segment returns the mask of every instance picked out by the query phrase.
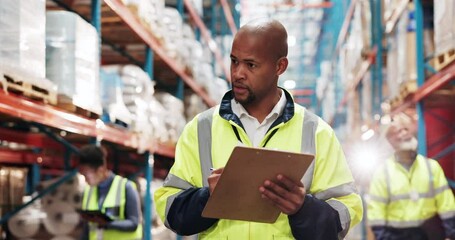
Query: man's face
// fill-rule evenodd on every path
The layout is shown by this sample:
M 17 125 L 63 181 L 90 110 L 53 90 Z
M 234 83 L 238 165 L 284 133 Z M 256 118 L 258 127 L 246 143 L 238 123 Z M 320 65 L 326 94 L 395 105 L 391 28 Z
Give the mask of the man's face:
M 395 150 L 396 151 L 413 150 L 413 151 L 417 149 L 417 140 L 410 129 L 410 126 L 406 126 L 403 124 L 395 124 L 390 127 L 390 128 L 387 134 L 387 139 L 392 146 Z
M 278 59 L 270 53 L 271 51 L 267 46 L 265 39 L 246 33 L 239 33 L 234 40 L 231 53 L 231 70 L 232 87 L 235 100 L 244 105 L 254 104 L 261 101 L 270 94 L 276 93 L 277 81 L 278 77 L 277 70 L 278 66 L 277 65 Z
M 94 168 L 90 166 L 86 165 L 80 165 L 79 167 L 79 171 L 84 177 L 87 183 L 91 186 L 96 186 L 103 180 L 104 172 L 106 169 L 105 167 L 101 166 L 97 168 Z

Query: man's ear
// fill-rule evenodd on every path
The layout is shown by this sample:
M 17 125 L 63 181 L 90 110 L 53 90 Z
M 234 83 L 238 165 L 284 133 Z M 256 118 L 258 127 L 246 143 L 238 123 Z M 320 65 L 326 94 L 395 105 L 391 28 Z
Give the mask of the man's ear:
M 281 57 L 277 62 L 277 74 L 278 76 L 285 72 L 287 68 L 288 64 L 288 60 L 287 57 Z

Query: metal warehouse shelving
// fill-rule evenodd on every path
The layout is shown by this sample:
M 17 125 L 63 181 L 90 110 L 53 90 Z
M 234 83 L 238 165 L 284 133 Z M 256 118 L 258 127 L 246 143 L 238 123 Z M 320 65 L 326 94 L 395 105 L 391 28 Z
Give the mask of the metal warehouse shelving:
M 78 151 L 75 144 L 80 145 L 91 142 L 104 142 L 115 149 L 133 153 L 139 148 L 139 135 L 123 128 L 105 124 L 101 120 L 66 111 L 55 106 L 46 104 L 41 101 L 29 99 L 18 94 L 0 91 L 0 115 L 5 121 L 0 127 L 0 134 L 4 141 L 18 143 L 33 147 L 22 151 L 6 149 L 0 149 L 0 159 L 4 159 L 0 163 L 19 164 L 50 167 L 39 172 L 44 173 L 64 175 L 56 184 L 32 198 L 32 200 L 1 217 L 0 222 L 5 223 L 11 216 L 41 197 L 54 189 L 60 184 L 74 176 L 76 170 L 71 167 L 71 154 Z M 101 42 L 110 46 L 128 61 L 138 64 L 140 59 L 144 61 L 144 68 L 153 80 L 153 63 L 163 63 L 169 67 L 167 71 L 171 71 L 199 96 L 210 107 L 217 104 L 200 85 L 196 83 L 185 67 L 181 65 L 167 55 L 160 43 L 140 22 L 120 0 L 104 0 L 105 5 L 99 0 L 92 0 L 90 6 L 84 6 L 80 9 L 72 9 L 71 5 L 78 1 L 66 1 L 52 0 L 57 4 L 57 8 L 63 8 L 77 13 L 85 19 L 89 19 L 100 35 L 103 21 L 102 14 L 106 11 L 110 11 L 116 14 L 123 23 L 123 28 L 128 27 L 133 34 L 128 40 L 144 44 L 144 52 L 140 53 L 135 52 L 129 53 L 117 44 L 114 40 L 100 36 Z M 136 153 L 136 158 L 121 162 L 115 156 L 114 163 L 114 168 L 129 171 L 141 171 L 147 181 L 147 186 L 145 199 L 144 222 L 145 226 L 151 226 L 151 208 L 152 204 L 150 184 L 153 173 L 154 154 L 170 158 L 174 157 L 175 147 L 158 143 L 150 143 L 143 154 Z M 223 62 L 221 54 L 200 16 L 195 11 L 188 0 L 178 0 L 186 6 L 188 13 L 202 33 L 205 40 L 210 47 L 228 79 L 229 73 Z M 57 156 L 49 156 L 42 152 L 37 152 L 32 148 L 48 148 L 65 154 Z M 22 131 L 14 128 L 10 128 L 9 123 L 38 129 L 38 132 Z M 223 1 L 222 5 L 225 10 L 225 16 L 232 25 L 233 23 L 227 1 Z M 145 231 L 143 239 L 151 239 L 151 231 Z M 85 14 L 80 14 L 77 10 L 82 10 Z M 154 53 L 158 58 L 154 60 Z
M 415 82 L 417 86 L 416 91 L 409 91 L 404 95 L 400 95 L 401 100 L 393 103 L 389 112 L 392 116 L 405 111 L 409 111 L 417 114 L 418 142 L 418 150 L 420 154 L 442 160 L 440 162 L 446 172 L 451 187 L 455 187 L 453 167 L 453 161 L 449 161 L 447 155 L 455 151 L 455 144 L 445 142 L 435 141 L 428 143 L 428 134 L 434 135 L 434 131 L 438 124 L 449 126 L 454 124 L 444 119 L 452 116 L 455 106 L 455 92 L 453 86 L 455 79 L 455 61 L 436 72 L 424 57 L 423 26 L 424 13 L 423 9 L 425 4 L 431 4 L 430 1 L 417 0 L 413 1 L 414 7 L 414 14 L 416 39 L 415 46 L 416 55 L 415 64 L 417 69 Z M 372 15 L 372 45 L 375 52 L 362 61 L 360 69 L 349 86 L 346 86 L 341 99 L 337 104 L 337 113 L 343 112 L 348 96 L 358 87 L 366 73 L 370 70 L 373 89 L 372 99 L 374 120 L 377 121 L 368 127 L 372 129 L 379 130 L 379 124 L 377 116 L 381 115 L 381 103 L 390 103 L 383 98 L 382 93 L 383 81 L 382 70 L 383 58 L 387 51 L 383 46 L 383 40 L 388 38 L 395 30 L 397 23 L 403 15 L 411 0 L 401 0 L 389 15 L 384 20 L 383 25 L 381 18 L 381 1 L 370 0 Z M 345 15 L 336 46 L 336 54 L 344 41 L 349 30 L 356 0 L 352 0 Z M 437 139 L 451 139 L 454 133 L 453 131 L 446 131 Z M 433 149 L 429 155 L 427 151 L 432 148 L 437 148 L 436 145 L 443 145 L 437 151 Z M 437 121 L 428 125 L 429 117 Z M 338 116 L 333 116 L 329 122 L 333 123 Z M 427 75 L 426 70 L 432 74 Z M 424 7 L 433 7 L 427 5 Z

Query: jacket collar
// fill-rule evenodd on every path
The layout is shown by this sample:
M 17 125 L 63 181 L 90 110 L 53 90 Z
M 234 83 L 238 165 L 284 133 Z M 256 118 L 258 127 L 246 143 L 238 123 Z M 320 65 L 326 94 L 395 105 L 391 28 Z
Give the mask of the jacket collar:
M 221 117 L 228 121 L 232 121 L 234 122 L 243 128 L 243 126 L 239 118 L 234 114 L 232 110 L 231 101 L 233 98 L 233 94 L 232 90 L 229 90 L 223 97 L 221 102 L 220 107 L 219 113 Z M 271 126 L 270 128 L 272 128 L 277 125 L 281 123 L 284 123 L 290 120 L 294 115 L 294 102 L 292 97 L 290 93 L 284 89 L 280 87 L 283 91 L 285 95 L 286 99 L 286 103 L 282 113 Z

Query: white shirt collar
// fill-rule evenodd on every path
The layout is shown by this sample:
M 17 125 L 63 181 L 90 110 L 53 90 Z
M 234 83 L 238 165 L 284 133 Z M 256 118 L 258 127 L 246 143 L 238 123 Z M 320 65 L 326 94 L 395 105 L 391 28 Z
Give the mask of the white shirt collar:
M 280 89 L 281 93 L 281 96 L 279 100 L 272 110 L 266 117 L 264 120 L 265 121 L 272 117 L 275 119 L 282 114 L 286 104 L 286 100 L 285 93 Z M 236 114 L 239 118 L 240 119 L 247 116 L 248 117 L 256 119 L 254 117 L 250 115 L 244 107 L 233 98 L 231 101 L 232 110 L 234 114 Z
M 268 130 L 276 119 L 281 115 L 285 107 L 286 103 L 286 98 L 282 89 L 282 93 L 280 99 L 278 102 L 267 116 L 262 123 L 259 123 L 257 119 L 248 114 L 248 113 L 242 105 L 238 103 L 233 99 L 231 102 L 232 109 L 234 113 L 238 116 L 242 124 L 247 135 L 253 146 L 258 147 L 264 138 Z

